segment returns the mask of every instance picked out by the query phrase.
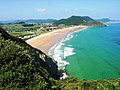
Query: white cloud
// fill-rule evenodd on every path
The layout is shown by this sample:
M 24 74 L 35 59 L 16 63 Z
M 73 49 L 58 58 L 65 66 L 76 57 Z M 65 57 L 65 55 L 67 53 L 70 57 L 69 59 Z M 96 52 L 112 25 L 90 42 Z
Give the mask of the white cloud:
M 44 8 L 35 8 L 35 11 L 40 12 L 45 12 L 47 10 Z
M 73 13 L 78 11 L 80 9 L 65 9 L 64 11 L 68 13 Z

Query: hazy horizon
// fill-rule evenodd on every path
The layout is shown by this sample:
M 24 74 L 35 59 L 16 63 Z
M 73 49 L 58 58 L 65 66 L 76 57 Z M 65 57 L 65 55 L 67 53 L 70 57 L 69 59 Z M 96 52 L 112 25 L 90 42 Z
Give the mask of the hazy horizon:
M 19 0 L 21 1 L 13 0 L 1 0 L 0 7 L 0 12 L 1 10 L 0 17 L 0 21 L 15 20 L 19 20 L 36 19 L 58 19 L 67 18 L 73 15 L 78 16 L 89 16 L 95 19 L 106 18 L 108 18 L 112 20 L 120 20 L 120 9 L 119 4 L 120 6 L 120 0 L 113 0 L 115 1 L 109 0 L 100 0 L 102 1 L 90 0 L 92 1 L 84 0 L 66 0 L 67 1 L 63 0 L 58 1 L 54 0 L 35 0 L 37 1 L 31 0 Z

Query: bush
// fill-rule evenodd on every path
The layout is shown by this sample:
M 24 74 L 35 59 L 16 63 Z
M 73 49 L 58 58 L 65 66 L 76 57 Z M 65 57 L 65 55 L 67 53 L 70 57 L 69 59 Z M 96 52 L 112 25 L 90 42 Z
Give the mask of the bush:
M 28 46 L 24 46 L 24 47 L 20 45 L 16 42 L 9 40 L 7 40 L 3 39 L 0 35 L 0 84 L 1 88 L 8 89 L 14 89 L 18 88 L 27 89 L 32 89 L 37 90 L 35 89 L 47 90 L 51 88 L 52 86 L 51 82 L 54 82 L 54 80 L 49 80 L 50 78 L 48 77 L 50 77 L 46 70 L 41 67 L 40 68 L 39 62 L 36 61 L 35 55 L 35 51 L 33 50 Z

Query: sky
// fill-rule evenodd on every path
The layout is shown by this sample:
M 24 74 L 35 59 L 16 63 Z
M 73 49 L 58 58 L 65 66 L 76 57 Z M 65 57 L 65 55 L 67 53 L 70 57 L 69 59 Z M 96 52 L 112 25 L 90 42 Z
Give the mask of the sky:
M 109 18 L 113 20 L 120 20 L 120 0 L 0 0 L 0 20 L 10 20 L 27 19 L 58 19 L 67 18 L 73 15 L 80 16 L 89 16 L 95 19 L 104 18 Z

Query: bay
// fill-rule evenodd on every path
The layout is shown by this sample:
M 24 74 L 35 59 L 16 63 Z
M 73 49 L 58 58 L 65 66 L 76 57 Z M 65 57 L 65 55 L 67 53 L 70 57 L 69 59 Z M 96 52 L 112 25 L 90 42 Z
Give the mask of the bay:
M 55 50 L 57 52 L 57 56 L 63 61 L 68 62 L 68 64 L 65 64 L 65 69 L 67 73 L 70 77 L 75 77 L 81 80 L 85 79 L 88 80 L 109 79 L 107 78 L 120 78 L 120 23 L 115 23 L 111 24 L 108 24 L 107 27 L 91 27 L 81 31 L 70 34 L 66 39 L 61 42 Z M 56 53 L 53 54 L 56 56 Z M 62 64 L 64 64 L 63 62 Z

